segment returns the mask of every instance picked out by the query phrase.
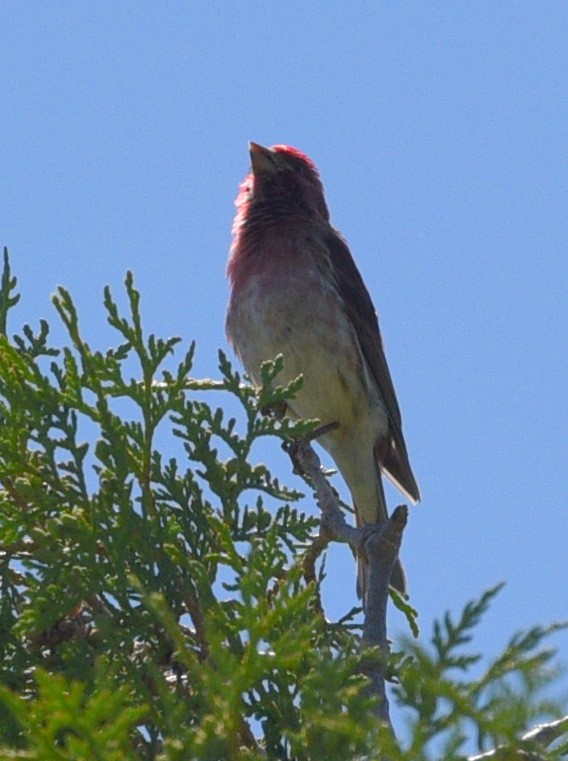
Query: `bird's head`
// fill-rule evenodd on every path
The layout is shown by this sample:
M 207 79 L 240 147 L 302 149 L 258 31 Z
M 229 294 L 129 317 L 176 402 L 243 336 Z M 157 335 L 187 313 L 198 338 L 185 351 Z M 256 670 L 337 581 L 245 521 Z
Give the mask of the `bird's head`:
M 291 214 L 297 213 L 323 216 L 325 220 L 329 220 L 329 214 L 325 200 L 323 188 L 317 169 L 311 159 L 297 149 L 286 145 L 275 145 L 269 148 L 250 141 L 249 148 L 251 160 L 251 171 L 241 185 L 236 205 L 247 204 L 262 204 L 286 210 Z

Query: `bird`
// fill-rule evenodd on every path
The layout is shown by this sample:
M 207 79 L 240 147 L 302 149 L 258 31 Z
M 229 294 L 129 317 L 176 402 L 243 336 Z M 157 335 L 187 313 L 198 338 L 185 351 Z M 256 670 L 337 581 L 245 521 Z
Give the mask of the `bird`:
M 320 175 L 313 161 L 298 149 L 282 143 L 268 147 L 249 142 L 251 169 L 239 187 L 227 268 L 230 292 L 226 321 L 227 339 L 255 385 L 261 383 L 261 364 L 281 354 L 285 363 L 277 381 L 284 386 L 302 374 L 303 383 L 295 398 L 287 402 L 286 414 L 295 419 L 319 419 L 323 425 L 337 423 L 336 427 L 317 439 L 334 461 L 351 494 L 357 527 L 384 523 L 389 519 L 382 477 L 383 473 L 413 505 L 420 501 L 419 488 L 411 468 L 402 429 L 401 415 L 385 354 L 375 308 L 345 239 L 332 224 Z M 368 585 L 368 567 L 364 552 L 358 552 L 357 591 L 364 604 Z M 401 593 L 407 594 L 406 576 L 398 558 L 389 583 Z

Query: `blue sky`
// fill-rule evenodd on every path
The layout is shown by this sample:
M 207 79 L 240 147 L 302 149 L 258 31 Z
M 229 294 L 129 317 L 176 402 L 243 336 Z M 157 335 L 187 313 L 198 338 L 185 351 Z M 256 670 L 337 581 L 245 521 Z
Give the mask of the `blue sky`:
M 23 295 L 12 328 L 43 318 L 56 322 L 49 298 L 60 283 L 74 294 L 86 336 L 103 349 L 112 340 L 102 310 L 102 289 L 107 282 L 118 296 L 127 268 L 134 271 L 148 331 L 198 340 L 196 375 L 217 375 L 217 348 L 225 347 L 224 324 L 227 290 L 224 272 L 237 187 L 248 168 L 247 141 L 295 144 L 319 165 L 334 223 L 345 234 L 377 307 L 401 407 L 411 459 L 423 492 L 423 503 L 412 511 L 403 551 L 412 597 L 426 635 L 433 617 L 461 605 L 501 579 L 508 583 L 479 634 L 479 648 L 493 654 L 517 628 L 566 618 L 568 594 L 566 549 L 567 393 L 567 226 L 568 6 L 565 2 L 517 3 L 222 3 L 5 3 L 0 24 L 0 96 L 2 104 L 0 243 L 8 245 Z M 330 615 L 340 615 L 354 600 L 354 568 L 345 550 L 331 554 L 326 592 Z M 289 466 L 275 442 L 261 457 L 287 479 Z M 568 635 L 555 638 L 565 657 Z

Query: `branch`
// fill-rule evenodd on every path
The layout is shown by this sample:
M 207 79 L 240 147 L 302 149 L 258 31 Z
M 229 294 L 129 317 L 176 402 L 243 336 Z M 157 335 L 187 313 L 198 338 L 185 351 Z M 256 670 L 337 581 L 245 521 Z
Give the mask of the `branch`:
M 294 466 L 308 478 L 315 489 L 317 501 L 322 512 L 320 534 L 315 540 L 316 550 L 312 549 L 309 555 L 309 566 L 310 570 L 317 556 L 331 540 L 347 542 L 355 552 L 365 551 L 369 562 L 369 586 L 364 611 L 365 615 L 361 645 L 362 652 L 378 647 L 379 653 L 368 659 L 363 671 L 369 679 L 369 694 L 378 698 L 376 716 L 392 730 L 389 712 L 389 705 L 385 687 L 385 676 L 389 650 L 386 632 L 386 616 L 390 577 L 398 555 L 408 514 L 407 506 L 398 506 L 387 523 L 376 525 L 376 530 L 369 532 L 369 526 L 359 529 L 348 525 L 334 492 L 322 470 L 320 461 L 310 444 L 311 439 L 329 431 L 330 427 L 326 426 L 317 430 L 309 437 L 285 446 Z
M 283 448 L 287 451 L 292 461 L 294 468 L 308 478 L 316 493 L 317 501 L 322 512 L 321 522 L 324 533 L 327 537 L 327 541 L 334 540 L 348 543 L 355 552 L 358 550 L 363 535 L 363 531 L 348 525 L 335 494 L 323 472 L 319 458 L 311 446 L 311 441 L 338 426 L 334 423 L 317 429 L 306 437 L 297 441 L 285 444 Z
M 369 577 L 362 640 L 362 649 L 378 647 L 381 656 L 369 662 L 364 672 L 370 679 L 372 687 L 370 693 L 379 696 L 378 717 L 390 726 L 389 706 L 385 686 L 385 678 L 389 649 L 386 626 L 387 604 L 389 593 L 389 582 L 399 551 L 408 516 L 408 509 L 404 504 L 397 507 L 388 521 L 380 526 L 379 530 L 372 533 L 365 542 L 365 549 L 369 564 Z
M 560 719 L 549 723 L 539 724 L 521 737 L 521 742 L 530 742 L 545 749 L 556 740 L 560 738 L 568 732 L 568 714 Z M 487 759 L 491 761 L 534 761 L 542 761 L 542 757 L 536 752 L 521 748 L 513 749 L 507 746 L 500 746 L 479 755 L 469 757 L 467 761 L 483 761 Z
M 544 747 L 548 747 L 553 742 L 561 737 L 568 732 L 568 714 L 560 719 L 553 722 L 538 725 L 521 737 L 525 741 L 532 741 Z

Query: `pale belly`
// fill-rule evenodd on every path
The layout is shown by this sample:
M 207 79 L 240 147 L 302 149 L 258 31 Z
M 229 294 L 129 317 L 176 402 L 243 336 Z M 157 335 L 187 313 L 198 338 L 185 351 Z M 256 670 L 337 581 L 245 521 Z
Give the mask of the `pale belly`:
M 374 384 L 370 379 L 351 323 L 341 307 L 332 288 L 322 289 L 316 275 L 311 282 L 308 272 L 306 277 L 286 289 L 269 289 L 257 278 L 252 278 L 231 303 L 227 323 L 234 347 L 245 367 L 255 382 L 260 382 L 260 365 L 279 354 L 284 356 L 284 368 L 276 381 L 284 386 L 302 374 L 303 386 L 289 405 L 294 415 L 303 418 L 319 418 L 323 423 L 338 422 L 338 429 L 320 441 L 333 455 L 337 445 L 347 437 L 352 440 L 354 436 L 371 452 L 375 442 L 388 430 L 387 416 Z

